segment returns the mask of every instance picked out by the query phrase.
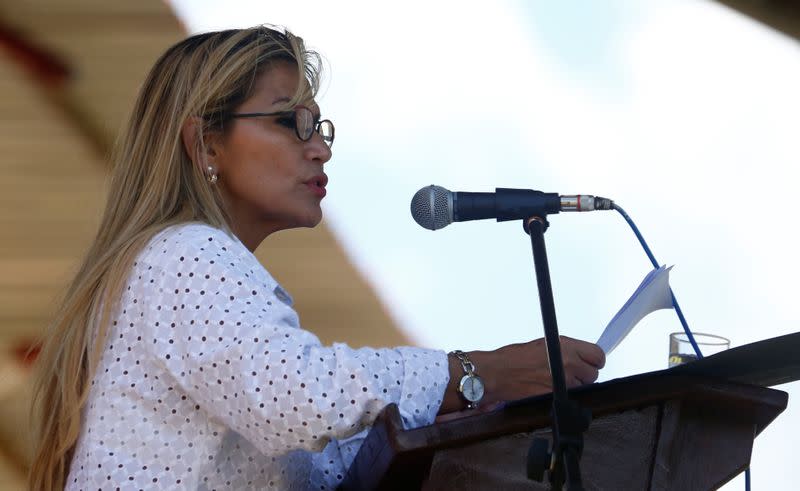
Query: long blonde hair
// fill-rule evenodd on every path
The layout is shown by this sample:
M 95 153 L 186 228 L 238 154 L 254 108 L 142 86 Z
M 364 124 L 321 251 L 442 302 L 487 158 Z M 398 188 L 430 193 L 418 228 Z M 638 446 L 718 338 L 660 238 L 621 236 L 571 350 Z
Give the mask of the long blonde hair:
M 286 103 L 287 109 L 316 94 L 319 82 L 320 58 L 315 52 L 306 50 L 301 39 L 280 28 L 259 26 L 250 29 L 230 30 L 194 35 L 169 48 L 156 63 L 141 88 L 127 127 L 118 140 L 112 158 L 113 168 L 105 211 L 95 238 L 67 291 L 55 318 L 43 338 L 34 391 L 33 410 L 36 426 L 35 452 L 29 478 L 29 489 L 37 491 L 63 489 L 81 427 L 81 410 L 88 396 L 91 378 L 99 360 L 100 347 L 104 344 L 109 323 L 134 260 L 153 235 L 172 224 L 190 221 L 199 221 L 228 230 L 228 223 L 221 196 L 209 183 L 200 165 L 193 163 L 181 140 L 182 127 L 189 118 L 200 117 L 196 142 L 198 154 L 205 155 L 203 134 L 210 132 L 224 132 L 232 114 L 251 94 L 255 80 L 276 61 L 289 61 L 297 67 L 302 82 L 291 101 Z

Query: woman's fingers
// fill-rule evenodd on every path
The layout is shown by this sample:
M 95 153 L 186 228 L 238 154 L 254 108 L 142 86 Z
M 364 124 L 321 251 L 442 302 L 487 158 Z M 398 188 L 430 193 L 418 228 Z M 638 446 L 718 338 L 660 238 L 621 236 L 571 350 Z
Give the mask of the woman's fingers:
M 587 346 L 583 346 L 577 353 L 583 361 L 599 369 L 604 367 L 606 359 L 604 351 L 598 346 L 587 342 Z
M 582 385 L 594 382 L 598 377 L 599 373 L 598 369 L 583 362 L 576 365 L 569 365 L 565 366 L 565 378 L 568 380 L 572 378 L 581 382 L 577 385 Z
M 593 343 L 571 338 L 565 336 L 561 336 L 562 353 L 568 351 L 574 354 L 586 363 L 600 369 L 605 365 L 605 354 L 600 347 Z
M 576 387 L 581 386 L 586 384 L 582 381 L 582 380 L 577 377 L 573 375 L 566 378 L 566 384 L 568 388 Z
M 588 384 L 593 382 L 597 379 L 599 372 L 597 368 L 581 360 L 565 360 L 564 367 L 564 375 L 567 386 L 572 387 Z
M 605 363 L 605 354 L 597 345 L 583 341 L 562 336 L 561 340 L 562 356 L 567 384 L 573 386 L 582 385 L 594 382 L 599 377 L 599 370 Z

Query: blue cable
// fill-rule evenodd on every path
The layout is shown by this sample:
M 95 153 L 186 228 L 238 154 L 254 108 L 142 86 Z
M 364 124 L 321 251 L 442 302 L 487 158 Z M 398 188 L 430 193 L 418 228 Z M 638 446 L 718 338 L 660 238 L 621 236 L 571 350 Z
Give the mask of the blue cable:
M 613 209 L 619 212 L 629 225 L 638 239 L 654 268 L 658 269 L 660 266 L 637 227 L 627 213 L 617 204 L 613 204 Z M 672 289 L 670 287 L 670 292 L 674 308 L 686 335 L 696 354 L 698 359 L 702 359 L 703 356 L 697 344 L 679 305 Z M 746 491 L 750 491 L 750 467 L 745 470 L 745 487 Z
M 619 212 L 630 226 L 651 262 L 654 268 L 658 269 L 660 265 L 652 253 L 649 247 L 637 227 L 627 213 L 615 203 L 612 208 Z M 670 287 L 670 292 L 675 310 L 678 317 L 698 359 L 704 358 L 696 342 L 674 294 Z

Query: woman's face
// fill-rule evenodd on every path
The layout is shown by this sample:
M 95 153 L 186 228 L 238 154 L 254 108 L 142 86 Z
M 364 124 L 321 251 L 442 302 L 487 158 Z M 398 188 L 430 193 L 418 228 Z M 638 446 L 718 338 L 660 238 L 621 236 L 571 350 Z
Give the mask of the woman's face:
M 331 157 L 331 150 L 316 131 L 308 141 L 301 141 L 294 130 L 293 119 L 280 116 L 269 116 L 255 118 L 233 118 L 225 134 L 211 146 L 212 151 L 210 159 L 217 170 L 219 179 L 215 185 L 220 186 L 232 224 L 232 229 L 247 247 L 253 251 L 268 234 L 280 230 L 299 227 L 314 227 L 322 218 L 321 201 L 325 195 L 326 176 L 322 167 Z M 269 113 L 281 110 L 294 94 L 299 80 L 296 66 L 287 62 L 278 62 L 257 79 L 252 96 L 236 109 L 237 113 Z M 315 102 L 307 105 L 319 121 L 319 109 Z

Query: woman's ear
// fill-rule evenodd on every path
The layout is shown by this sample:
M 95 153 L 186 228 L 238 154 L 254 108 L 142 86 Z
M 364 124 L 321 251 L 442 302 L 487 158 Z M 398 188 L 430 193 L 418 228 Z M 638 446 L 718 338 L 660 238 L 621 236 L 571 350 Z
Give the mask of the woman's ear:
M 202 118 L 195 116 L 190 116 L 184 123 L 181 130 L 181 137 L 184 149 L 191 160 L 201 171 L 205 172 L 209 166 L 217 166 L 213 159 L 216 155 L 215 145 L 209 135 L 203 134 L 202 128 L 203 122 Z M 201 145 L 200 138 L 202 133 L 206 143 Z

